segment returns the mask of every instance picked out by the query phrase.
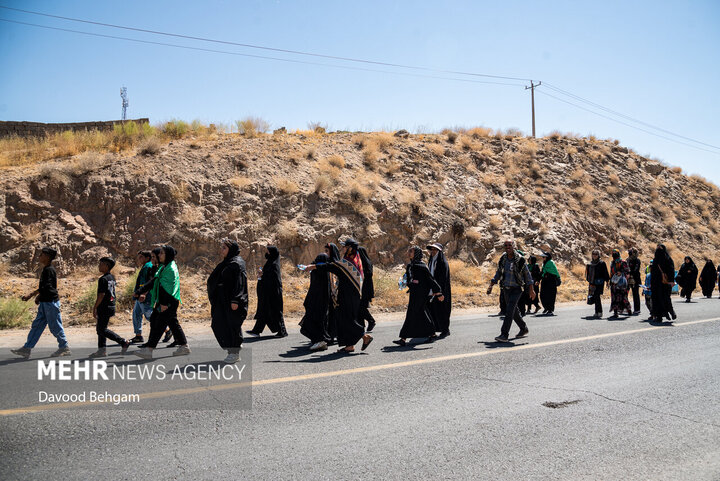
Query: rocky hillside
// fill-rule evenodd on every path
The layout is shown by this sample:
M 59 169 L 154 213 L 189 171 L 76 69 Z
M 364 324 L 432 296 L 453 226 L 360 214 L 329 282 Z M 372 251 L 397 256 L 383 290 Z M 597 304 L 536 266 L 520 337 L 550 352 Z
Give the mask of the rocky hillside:
M 70 273 L 76 265 L 94 263 L 100 254 L 108 252 L 125 261 L 138 250 L 161 242 L 176 245 L 181 262 L 200 268 L 215 262 L 217 240 L 227 236 L 238 240 L 250 267 L 261 265 L 264 244 L 275 243 L 294 262 L 309 262 L 325 242 L 355 236 L 382 265 L 401 263 L 405 247 L 435 241 L 446 243 L 449 255 L 481 266 L 493 259 L 503 238 L 514 237 L 527 251 L 551 250 L 565 268 L 582 264 L 592 249 L 637 246 L 647 260 L 655 243 L 663 240 L 677 259 L 685 255 L 720 257 L 719 189 L 701 178 L 688 176 L 609 141 L 558 136 L 540 139 L 490 134 L 485 128 L 431 135 L 408 135 L 404 133 L 278 133 L 250 138 L 236 134 L 219 134 L 202 140 L 184 139 L 129 155 L 90 153 L 53 162 L 4 169 L 0 189 L 0 259 L 11 273 L 29 271 L 36 247 L 48 243 L 60 247 L 60 272 Z

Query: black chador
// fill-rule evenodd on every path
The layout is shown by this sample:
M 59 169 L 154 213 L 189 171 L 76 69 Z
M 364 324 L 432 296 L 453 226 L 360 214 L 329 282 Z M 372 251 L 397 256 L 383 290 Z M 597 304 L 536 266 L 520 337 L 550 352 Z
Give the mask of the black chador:
M 362 273 L 352 261 L 344 258 L 340 259 L 337 245 L 328 243 L 331 258 L 327 264 L 317 264 L 316 270 L 322 272 L 328 272 L 336 275 L 338 279 L 337 300 L 337 308 L 335 312 L 336 331 L 337 343 L 339 347 L 354 346 L 364 335 L 365 331 L 363 323 L 359 318 L 360 305 L 363 281 Z
M 368 332 L 372 330 L 376 323 L 373 317 L 369 311 L 369 306 L 375 295 L 373 277 L 373 265 L 369 258 L 367 251 L 364 247 L 360 246 L 357 250 L 361 260 L 363 272 L 363 283 L 361 296 L 360 311 L 359 317 L 361 322 L 367 321 Z
M 452 307 L 451 302 L 451 291 L 450 272 L 448 262 L 440 244 L 435 244 L 427 248 L 433 247 L 437 250 L 437 254 L 429 259 L 428 263 L 428 267 L 433 277 L 439 286 L 445 299 L 441 302 L 436 299 L 432 300 L 429 304 L 430 311 L 435 324 L 435 330 L 443 334 L 449 334 L 449 327 L 451 311 Z
M 676 318 L 675 313 L 672 305 L 671 296 L 672 287 L 670 283 L 674 281 L 674 263 L 672 259 L 669 255 L 664 245 L 660 244 L 656 249 L 655 254 L 651 268 L 651 283 L 652 315 L 656 321 L 660 321 L 664 318 L 670 319 L 671 317 Z
M 702 291 L 704 297 L 711 298 L 714 291 L 717 273 L 714 265 L 712 261 L 708 259 L 705 264 L 701 272 L 700 277 L 700 284 Z
M 247 279 L 245 262 L 239 254 L 239 246 L 235 241 L 227 240 L 223 242 L 228 248 L 228 254 L 216 267 L 210 275 L 207 281 L 207 288 L 211 309 L 211 328 L 221 348 L 237 352 L 242 344 L 242 324 L 246 318 L 248 307 L 248 300 Z M 235 311 L 231 307 L 232 302 L 239 307 Z
M 304 302 L 305 314 L 301 322 L 301 334 L 307 337 L 314 344 L 320 342 L 329 342 L 328 326 L 332 307 L 332 290 L 330 276 L 327 271 L 319 270 L 315 270 L 310 273 L 310 285 Z M 330 257 L 325 254 L 319 254 L 313 262 L 315 265 L 328 263 Z
M 409 290 L 409 298 L 405 321 L 400 332 L 400 339 L 417 338 L 429 338 L 434 336 L 435 330 L 434 324 L 428 308 L 428 294 L 431 290 L 435 294 L 441 293 L 441 287 L 433 278 L 427 266 L 422 260 L 422 251 L 419 247 L 415 247 L 412 261 L 406 268 L 407 283 Z M 437 298 L 431 302 L 439 302 Z
M 676 279 L 681 289 L 680 296 L 686 298 L 688 303 L 690 300 L 693 292 L 697 286 L 698 270 L 695 264 L 690 257 L 685 257 L 683 264 L 679 267 Z
M 258 304 L 256 313 L 254 317 L 256 321 L 255 325 L 250 332 L 254 334 L 260 334 L 266 326 L 279 337 L 287 336 L 287 332 L 285 326 L 283 312 L 283 290 L 278 247 L 272 246 L 267 246 L 266 260 L 267 259 L 257 283 L 257 288 Z

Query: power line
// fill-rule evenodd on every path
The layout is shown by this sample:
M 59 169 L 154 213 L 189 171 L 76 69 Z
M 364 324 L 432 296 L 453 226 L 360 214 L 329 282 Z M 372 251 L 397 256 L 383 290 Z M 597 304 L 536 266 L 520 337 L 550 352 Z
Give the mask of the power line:
M 666 140 L 707 152 L 718 155 L 720 155 L 720 152 L 713 151 L 694 145 L 679 141 L 633 125 L 616 119 L 594 111 L 571 102 L 539 90 L 538 93 L 573 106 L 580 109 L 615 122 Z
M 0 5 L 0 8 L 29 14 L 89 24 L 113 28 L 121 29 L 166 36 L 242 47 L 287 53 L 291 54 L 315 57 L 344 61 L 418 70 L 449 74 L 483 77 L 500 79 L 522 81 L 529 81 L 532 79 L 470 72 L 457 71 L 438 69 L 429 67 L 409 65 L 355 58 L 329 55 L 295 50 L 276 48 L 253 44 L 242 43 L 208 38 L 139 28 L 93 21 L 44 13 L 33 11 L 9 7 Z
M 671 135 L 693 142 L 716 149 L 720 149 L 720 147 L 693 139 L 667 130 L 642 121 L 613 110 L 591 101 L 554 86 L 546 82 L 545 85 L 549 88 L 559 93 L 570 97 L 607 112 L 620 117 L 656 130 Z
M 342 65 L 331 64 L 291 59 L 250 54 L 198 47 L 130 38 L 126 37 L 95 33 L 63 28 L 18 21 L 0 18 L 0 21 L 22 25 L 97 37 L 134 42 L 138 43 L 162 46 L 207 52 L 285 62 L 351 70 L 371 72 L 414 77 L 453 81 L 469 83 L 501 85 L 521 87 L 523 84 L 457 78 L 404 72 L 400 72 Z

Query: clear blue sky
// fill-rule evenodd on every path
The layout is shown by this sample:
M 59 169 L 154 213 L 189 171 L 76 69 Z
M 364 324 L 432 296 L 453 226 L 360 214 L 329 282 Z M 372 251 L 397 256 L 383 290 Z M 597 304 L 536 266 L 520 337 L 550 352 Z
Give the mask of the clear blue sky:
M 507 1 L 301 2 L 279 1 L 26 1 L 0 0 L 0 5 L 89 20 L 272 47 L 453 70 L 540 80 L 639 120 L 720 147 L 720 53 L 720 1 Z M 126 42 L 0 22 L 0 119 L 56 122 L 118 119 L 121 111 L 120 86 L 127 86 L 130 98 L 129 117 L 150 117 L 153 123 L 174 118 L 229 123 L 249 115 L 264 117 L 273 127 L 304 128 L 311 120 L 326 123 L 333 129 L 354 130 L 386 129 L 435 130 L 450 126 L 516 127 L 530 132 L 530 95 L 523 87 L 461 82 L 284 62 Z M 671 142 L 591 114 L 538 93 L 535 98 L 538 135 L 556 130 L 616 138 L 624 145 L 720 183 L 720 149 L 705 147 L 712 153 Z M 0 18 L 118 36 L 190 46 L 348 66 L 353 64 L 239 47 L 163 37 L 43 17 L 0 9 Z M 542 86 L 537 90 L 598 110 Z M 362 68 L 401 72 L 413 71 L 354 64 Z

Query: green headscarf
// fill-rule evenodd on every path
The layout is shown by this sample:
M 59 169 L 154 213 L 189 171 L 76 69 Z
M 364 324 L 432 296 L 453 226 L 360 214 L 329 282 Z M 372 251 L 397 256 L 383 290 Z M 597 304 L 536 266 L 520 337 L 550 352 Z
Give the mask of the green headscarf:
M 181 302 L 180 293 L 179 272 L 174 259 L 176 250 L 169 246 L 163 246 L 163 250 L 165 251 L 166 263 L 160 266 L 156 275 L 156 279 L 151 292 L 151 298 L 155 304 L 155 308 L 159 303 L 159 290 L 160 286 L 175 299 Z
M 557 267 L 553 260 L 549 259 L 543 263 L 542 272 L 542 274 L 548 273 L 558 277 L 560 277 Z

